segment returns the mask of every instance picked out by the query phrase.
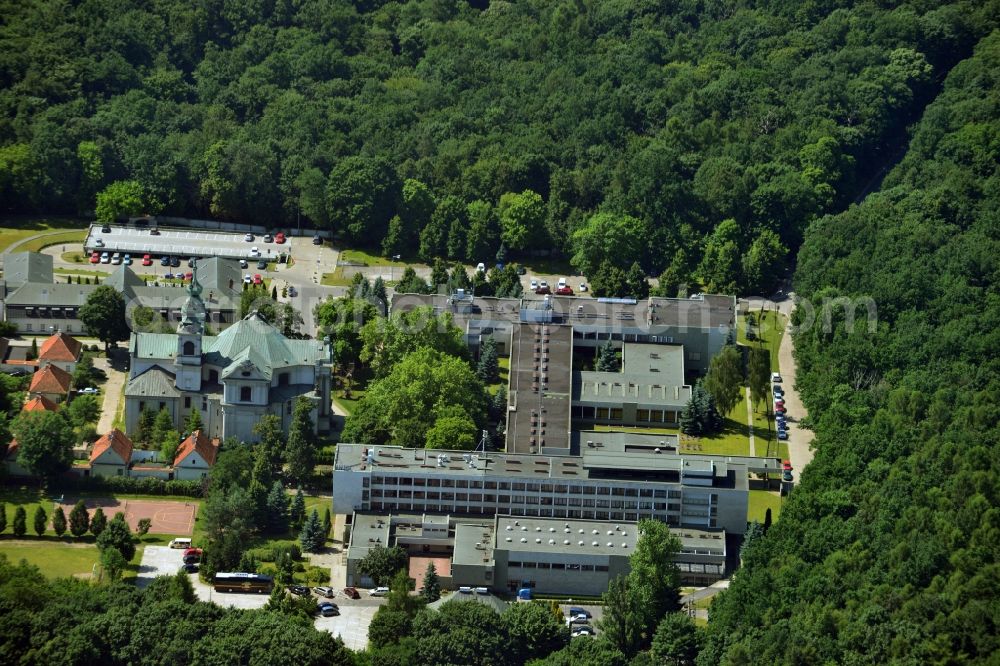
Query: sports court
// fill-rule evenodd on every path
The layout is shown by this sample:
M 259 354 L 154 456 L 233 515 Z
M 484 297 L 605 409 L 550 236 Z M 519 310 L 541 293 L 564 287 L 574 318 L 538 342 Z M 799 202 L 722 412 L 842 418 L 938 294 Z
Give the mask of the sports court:
M 127 499 L 123 500 L 103 498 L 84 498 L 85 503 L 91 516 L 97 508 L 101 507 L 109 521 L 118 512 L 123 512 L 132 531 L 136 529 L 139 521 L 144 518 L 151 519 L 150 533 L 183 536 L 192 536 L 198 504 L 182 501 L 162 501 Z M 76 500 L 67 497 L 61 505 L 68 519 Z

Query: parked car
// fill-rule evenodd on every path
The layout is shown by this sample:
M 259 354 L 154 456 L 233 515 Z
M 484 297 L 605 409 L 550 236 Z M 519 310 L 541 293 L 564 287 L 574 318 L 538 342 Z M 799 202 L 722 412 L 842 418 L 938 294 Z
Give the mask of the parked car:
M 313 591 L 319 596 L 329 598 L 333 598 L 335 595 L 335 591 L 332 587 L 322 586 L 313 587 Z
M 160 236 L 160 232 L 157 227 L 156 229 L 155 227 L 150 230 L 150 235 L 156 236 Z
M 535 289 L 535 293 L 540 295 L 544 295 L 551 294 L 551 289 L 547 286 L 540 285 Z
M 586 292 L 590 289 L 589 288 L 588 284 L 585 282 L 581 282 L 578 287 L 578 291 L 582 292 Z
M 102 264 L 108 264 L 111 262 L 111 258 L 110 254 L 106 251 L 101 254 L 101 259 L 100 259 Z
M 260 251 L 258 247 L 256 246 L 252 246 L 250 252 L 251 256 L 255 257 L 259 257 L 260 255 Z
M 782 476 L 782 480 L 788 482 L 793 481 L 793 475 L 791 471 L 783 471 Z
M 111 233 L 111 229 L 110 225 L 106 224 L 103 224 L 101 228 L 101 232 L 104 233 Z
M 360 595 L 357 590 L 353 587 L 343 587 L 343 592 L 348 598 L 355 599 L 360 599 Z
M 127 265 L 131 265 L 133 261 L 131 255 L 127 253 L 123 255 L 123 264 L 129 266 Z
M 96 238 L 94 243 L 96 247 L 104 247 L 105 245 L 102 239 L 100 238 Z
M 165 255 L 161 257 L 160 261 L 160 265 L 163 266 L 169 266 L 170 264 L 170 257 L 167 255 Z
M 585 609 L 578 607 L 571 607 L 567 610 L 570 616 L 577 616 L 582 615 L 589 619 L 592 617 L 591 613 Z
M 784 408 L 785 404 L 783 400 L 779 398 L 776 398 L 774 402 L 774 406 L 777 408 Z
M 181 570 L 186 573 L 191 574 L 198 573 L 199 569 L 198 564 L 194 563 L 186 563 L 182 565 Z
M 321 615 L 325 617 L 338 616 L 340 615 L 338 608 L 332 604 L 328 602 L 323 603 L 319 604 L 318 609 Z
M 289 285 L 287 289 L 287 293 L 289 297 L 294 297 L 298 295 L 297 289 L 292 285 Z
M 318 235 L 314 235 L 312 242 L 313 245 L 322 245 L 322 238 Z
M 786 410 L 783 404 L 781 405 L 776 405 L 774 409 L 776 415 L 782 415 L 786 414 Z
M 197 258 L 195 257 L 190 257 L 187 262 L 187 266 L 191 268 L 195 267 Z
M 153 262 L 150 254 L 144 254 L 144 255 L 141 262 L 143 266 L 151 266 Z
M 521 275 L 525 275 L 526 273 L 526 269 L 524 266 L 518 265 L 516 272 L 519 276 Z
M 181 263 L 179 257 L 175 256 L 172 256 L 170 262 L 171 267 L 180 267 Z
M 777 432 L 777 437 L 778 439 L 783 441 L 788 439 L 788 435 L 787 431 L 783 429 L 779 429 Z
M 111 259 L 111 263 L 114 265 L 120 265 L 122 262 L 122 255 L 118 252 L 113 252 Z
M 304 596 L 310 596 L 310 590 L 307 586 L 297 585 L 292 585 L 287 587 L 288 591 L 295 595 Z
M 486 268 L 484 263 L 481 262 L 477 264 L 476 268 L 477 272 L 481 273 L 485 273 L 486 272 Z
M 256 239 L 252 233 L 246 233 L 244 237 L 244 241 L 247 242 L 252 242 Z
M 99 389 L 95 387 L 85 387 L 78 392 L 81 394 L 90 395 L 94 395 L 99 394 Z
M 539 285 L 538 280 L 534 278 L 530 278 L 530 289 L 533 291 L 537 289 Z
M 567 285 L 564 285 L 556 289 L 556 295 L 573 295 L 573 291 L 571 287 Z
M 248 268 L 248 263 L 246 259 L 240 259 L 239 262 L 240 268 L 244 269 Z
M 783 387 L 779 384 L 773 384 L 772 388 L 772 392 L 776 394 L 783 393 Z
M 253 279 L 253 284 L 256 285 L 260 285 L 263 283 L 262 276 L 259 274 L 254 274 Z
M 595 635 L 594 629 L 589 625 L 582 625 L 575 627 L 571 633 L 571 636 L 575 637 L 580 636 L 591 636 Z
M 590 618 L 587 615 L 581 614 L 570 616 L 567 620 L 567 625 L 580 624 L 586 624 Z
M 269 243 L 273 242 L 273 237 L 269 234 L 265 234 L 263 238 L 264 243 Z
M 93 251 L 90 257 L 89 261 L 91 264 L 95 264 L 100 263 L 101 259 L 99 252 L 95 251 Z
M 390 587 L 380 586 L 375 588 L 370 591 L 370 596 L 385 596 L 390 592 Z
M 190 557 L 194 557 L 200 559 L 203 554 L 203 550 L 200 548 L 195 548 L 191 547 L 193 548 L 188 548 L 184 551 L 183 556 L 185 559 Z
M 188 281 L 192 280 L 194 274 L 190 272 L 186 272 L 188 273 L 184 273 L 181 277 L 185 280 L 189 280 Z
M 282 232 L 278 232 L 274 237 L 274 242 L 278 244 L 284 244 L 286 241 L 286 235 Z
M 781 375 L 777 372 L 772 372 L 771 375 L 771 382 L 774 383 L 782 383 L 782 379 Z
M 266 260 L 262 259 L 257 262 L 257 268 L 261 270 L 266 270 L 268 265 Z
M 791 471 L 793 469 L 790 460 L 784 460 L 782 464 L 783 470 L 787 471 Z

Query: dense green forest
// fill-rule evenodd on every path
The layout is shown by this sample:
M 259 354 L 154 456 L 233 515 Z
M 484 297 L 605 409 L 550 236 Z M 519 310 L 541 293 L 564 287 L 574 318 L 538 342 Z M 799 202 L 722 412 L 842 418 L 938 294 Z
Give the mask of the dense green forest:
M 752 544 L 744 554 L 744 567 L 710 611 L 709 642 L 698 663 L 841 664 L 930 664 L 995 663 L 1000 650 L 1000 464 L 997 456 L 1000 428 L 1000 32 L 980 42 L 974 57 L 957 65 L 918 126 L 904 161 L 888 176 L 881 191 L 842 214 L 821 219 L 807 231 L 795 279 L 797 289 L 814 303 L 839 296 L 872 297 L 878 306 L 878 327 L 871 333 L 863 316 L 847 331 L 841 310 L 829 332 L 817 325 L 796 334 L 796 351 L 801 370 L 798 380 L 816 430 L 816 455 L 767 537 Z
M 100 213 L 157 212 L 290 226 L 300 220 L 331 227 L 349 242 L 400 252 L 487 263 L 497 254 L 556 250 L 593 278 L 629 268 L 637 258 L 648 275 L 662 275 L 667 292 L 690 280 L 716 291 L 766 289 L 783 272 L 811 219 L 843 209 L 898 152 L 907 127 L 935 92 L 942 74 L 968 53 L 996 20 L 995 2 L 852 2 L 848 0 L 698 1 L 575 0 L 386 2 L 379 0 L 198 0 L 1 0 L 0 5 L 0 207 L 9 211 Z

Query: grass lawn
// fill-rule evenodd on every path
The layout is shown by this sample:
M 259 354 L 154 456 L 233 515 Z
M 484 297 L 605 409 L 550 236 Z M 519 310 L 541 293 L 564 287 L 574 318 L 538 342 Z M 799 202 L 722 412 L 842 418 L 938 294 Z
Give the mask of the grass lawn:
M 346 249 L 341 251 L 338 260 L 340 262 L 350 262 L 367 266 L 391 266 L 404 267 L 408 266 L 421 267 L 426 267 L 426 264 L 402 260 L 398 261 L 385 257 L 375 255 L 363 250 L 355 249 Z M 352 268 L 348 266 L 346 268 Z
M 18 247 L 16 251 L 38 252 L 47 247 L 55 245 L 82 244 L 86 238 L 87 230 L 72 230 L 52 233 L 29 241 Z
M 92 544 L 65 543 L 53 540 L 46 540 L 13 542 L 6 540 L 0 540 L 0 554 L 4 554 L 11 562 L 17 562 L 23 559 L 32 565 L 37 566 L 47 578 L 64 578 L 79 575 L 89 577 L 95 564 L 99 559 L 99 554 L 96 546 Z
M 78 269 L 58 268 L 54 268 L 53 271 L 55 275 L 64 275 L 88 277 L 92 278 L 96 277 L 105 278 L 109 276 L 109 272 L 97 270 L 90 270 L 82 267 Z M 58 278 L 55 282 L 61 282 Z
M 488 391 L 492 394 L 494 394 L 503 386 L 507 384 L 509 380 L 510 364 L 510 359 L 507 355 L 498 357 L 499 375 L 499 381 L 487 386 Z
M 338 267 L 331 273 L 323 273 L 321 280 L 321 284 L 325 286 L 350 286 L 352 283 L 352 277 L 356 271 L 352 271 L 350 274 L 346 273 L 344 267 Z
M 781 496 L 776 492 L 764 490 L 749 490 L 747 521 L 757 521 L 763 523 L 765 518 L 766 510 L 771 507 L 772 513 L 772 522 L 777 521 L 781 508 Z
M 759 337 L 753 341 L 748 341 L 746 337 L 745 317 L 737 323 L 737 340 L 740 345 L 762 347 L 768 350 L 772 371 L 779 371 L 778 354 L 782 337 L 784 333 L 787 320 L 785 316 L 778 312 L 771 310 L 763 311 L 753 310 L 754 315 L 758 323 L 755 329 Z
M 71 229 L 75 229 L 75 241 L 82 242 L 86 234 L 86 223 L 80 220 L 61 218 L 14 218 L 0 218 L 0 252 L 7 250 L 10 246 L 26 238 L 47 232 Z M 21 247 L 19 251 L 28 251 L 27 247 Z M 60 242 L 71 242 L 69 241 L 56 241 Z

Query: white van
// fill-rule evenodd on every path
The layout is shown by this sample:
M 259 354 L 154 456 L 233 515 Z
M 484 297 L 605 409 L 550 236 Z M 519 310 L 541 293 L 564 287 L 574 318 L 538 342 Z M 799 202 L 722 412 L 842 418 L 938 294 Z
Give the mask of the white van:
M 170 548 L 179 549 L 186 549 L 191 548 L 192 539 L 188 538 L 175 538 L 170 541 L 169 546 Z

